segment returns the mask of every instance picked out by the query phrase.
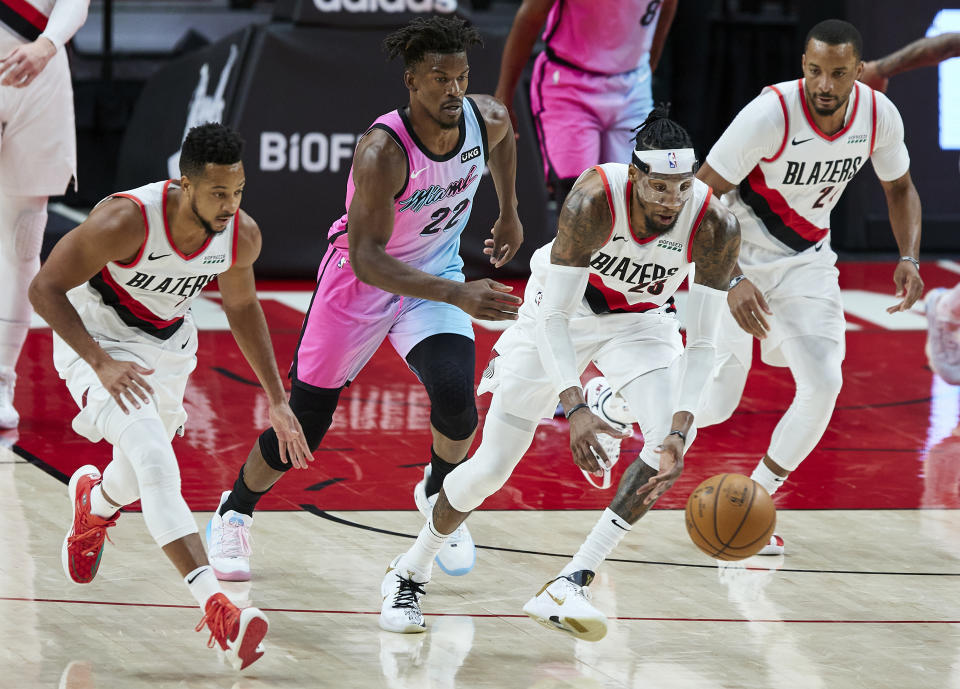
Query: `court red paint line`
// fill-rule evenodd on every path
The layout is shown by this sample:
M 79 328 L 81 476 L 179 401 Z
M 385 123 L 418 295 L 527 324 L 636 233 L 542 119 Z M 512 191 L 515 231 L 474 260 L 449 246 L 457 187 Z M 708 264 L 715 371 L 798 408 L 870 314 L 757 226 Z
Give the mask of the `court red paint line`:
M 749 622 L 772 623 L 828 624 L 960 624 L 960 620 L 864 620 L 766 619 L 661 617 L 642 617 L 618 616 L 609 619 L 624 621 L 691 622 L 725 622 L 738 623 Z M 77 604 L 155 608 L 195 609 L 197 605 L 146 603 L 100 601 L 91 601 L 64 599 L 12 597 L 0 596 L 0 601 Z M 259 607 L 262 612 L 270 612 L 351 615 L 379 615 L 380 611 L 359 611 Z M 442 613 L 423 613 L 428 617 L 512 618 L 523 619 L 528 615 L 518 614 Z

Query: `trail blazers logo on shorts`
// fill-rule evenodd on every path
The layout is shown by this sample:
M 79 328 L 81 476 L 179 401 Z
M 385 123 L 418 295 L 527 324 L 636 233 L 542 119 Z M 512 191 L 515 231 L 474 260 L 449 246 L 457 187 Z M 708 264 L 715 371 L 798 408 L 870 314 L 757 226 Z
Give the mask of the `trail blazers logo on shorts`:
M 477 146 L 461 154 L 461 160 L 462 163 L 466 162 L 481 155 L 481 150 L 480 146 Z

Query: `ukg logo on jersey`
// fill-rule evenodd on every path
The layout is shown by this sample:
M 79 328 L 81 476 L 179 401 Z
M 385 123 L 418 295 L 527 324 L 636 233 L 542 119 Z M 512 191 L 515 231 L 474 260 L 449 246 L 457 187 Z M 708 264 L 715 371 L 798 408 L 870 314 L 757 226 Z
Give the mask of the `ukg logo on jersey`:
M 391 13 L 408 12 L 426 13 L 430 12 L 451 13 L 457 10 L 457 0 L 313 0 L 314 5 L 319 12 L 342 12 L 364 13 L 387 12 Z

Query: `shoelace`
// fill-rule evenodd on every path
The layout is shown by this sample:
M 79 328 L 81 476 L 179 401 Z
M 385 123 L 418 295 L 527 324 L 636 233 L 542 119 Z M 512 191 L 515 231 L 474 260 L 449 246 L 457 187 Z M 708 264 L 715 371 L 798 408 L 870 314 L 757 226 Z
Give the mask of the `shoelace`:
M 113 543 L 106 531 L 108 528 L 116 525 L 116 519 L 107 520 L 91 514 L 87 519 L 93 523 L 88 526 L 89 522 L 85 519 L 83 524 L 86 529 L 82 532 L 76 533 L 68 538 L 68 545 L 72 546 L 77 545 L 81 548 L 82 552 L 86 552 L 92 548 L 99 546 L 105 538 L 112 543 Z
M 239 619 L 240 611 L 236 608 L 226 606 L 217 601 L 213 601 L 207 608 L 201 620 L 195 628 L 196 633 L 202 631 L 205 624 L 209 624 L 211 633 L 207 643 L 207 648 L 213 648 L 216 642 L 226 651 L 226 642 L 230 632 Z
M 249 557 L 251 553 L 251 545 L 249 533 L 249 528 L 243 525 L 235 525 L 228 521 L 223 523 L 222 537 L 223 555 L 230 558 L 241 557 Z
M 465 527 L 461 524 L 454 532 L 447 537 L 446 543 L 450 545 L 457 545 L 464 541 L 466 537 L 465 534 Z
M 419 597 L 425 594 L 424 588 L 425 583 L 416 582 L 411 579 L 405 578 L 397 574 L 399 581 L 399 589 L 394 597 L 393 608 L 399 608 L 416 609 L 418 606 Z

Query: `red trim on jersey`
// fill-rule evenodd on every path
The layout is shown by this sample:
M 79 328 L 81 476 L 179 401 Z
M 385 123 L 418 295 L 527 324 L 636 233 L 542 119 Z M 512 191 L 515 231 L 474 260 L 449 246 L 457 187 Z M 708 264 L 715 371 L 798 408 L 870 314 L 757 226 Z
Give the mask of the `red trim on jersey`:
M 713 191 L 708 185 L 706 197 L 693 224 L 688 240 L 687 259 L 689 263 L 693 263 L 692 255 L 693 243 L 695 235 L 705 214 L 711 199 Z
M 239 209 L 234 216 L 234 224 L 233 229 L 234 235 L 233 239 L 232 260 L 231 266 L 236 263 L 238 252 L 239 230 Z
M 164 184 L 162 195 L 162 212 L 166 236 L 169 244 L 173 251 L 180 257 L 185 260 L 190 260 L 196 257 L 206 249 L 212 240 L 214 236 L 207 236 L 206 241 L 196 251 L 191 254 L 185 254 L 178 248 L 173 239 L 168 220 L 167 211 L 168 192 L 170 184 L 176 180 L 168 180 Z
M 590 273 L 588 280 L 589 284 L 600 291 L 610 309 L 613 310 L 633 312 L 645 312 L 662 306 L 651 302 L 643 302 L 634 304 L 630 304 L 622 293 L 607 286 L 602 280 L 601 276 L 595 273 Z
M 876 92 L 871 88 L 872 108 L 871 139 L 870 140 L 870 157 L 873 154 L 875 145 L 876 127 L 877 122 L 876 107 Z
M 612 194 L 608 180 L 604 172 L 600 166 L 594 166 L 594 168 L 599 174 L 605 190 L 609 208 L 610 208 L 612 219 L 610 230 L 607 239 L 604 244 L 609 243 L 610 239 L 612 236 L 616 220 L 616 214 L 612 197 Z
M 787 144 L 789 133 L 789 118 L 788 109 L 783 95 L 779 89 L 772 85 L 768 87 L 777 93 L 780 102 L 784 117 L 785 126 L 783 138 L 781 145 L 773 157 L 761 159 L 764 162 L 773 162 L 777 160 L 783 152 Z
M 169 320 L 165 320 L 155 314 L 145 305 L 134 298 L 121 286 L 116 281 L 105 266 L 101 271 L 101 277 L 110 289 L 117 295 L 120 305 L 126 308 L 136 317 L 159 328 L 163 328 L 168 327 L 178 322 L 181 318 L 176 318 Z
M 810 222 L 795 211 L 778 191 L 767 186 L 762 172 L 757 165 L 751 172 L 748 177 L 751 188 L 766 200 L 770 208 L 780 219 L 784 224 L 806 240 L 815 243 L 823 239 L 828 234 L 829 229 L 820 228 Z
M 124 268 L 130 268 L 136 266 L 141 260 L 149 238 L 149 224 L 145 207 L 141 200 L 132 195 L 124 193 L 111 194 L 111 197 L 117 197 L 126 198 L 135 202 L 140 208 L 144 223 L 145 231 L 145 236 L 138 252 L 132 261 L 128 263 L 123 263 L 119 261 L 113 261 L 114 264 Z
M 48 17 L 41 12 L 36 8 L 24 0 L 0 0 L 14 11 L 25 20 L 40 31 L 44 31 L 48 22 Z
M 819 129 L 815 123 L 809 110 L 806 98 L 806 94 L 803 83 L 805 79 L 801 78 L 798 81 L 800 92 L 800 98 L 803 111 L 808 123 L 813 130 L 815 134 L 827 141 L 831 142 L 837 139 L 843 135 L 851 128 L 855 121 L 858 109 L 859 99 L 859 89 L 856 83 L 854 85 L 855 96 L 853 112 L 848 123 L 841 130 L 834 134 L 828 136 Z

